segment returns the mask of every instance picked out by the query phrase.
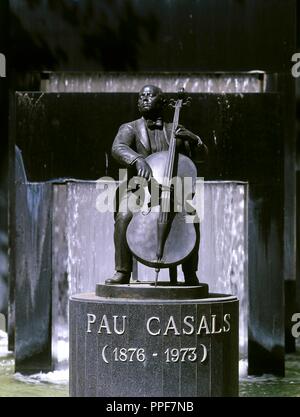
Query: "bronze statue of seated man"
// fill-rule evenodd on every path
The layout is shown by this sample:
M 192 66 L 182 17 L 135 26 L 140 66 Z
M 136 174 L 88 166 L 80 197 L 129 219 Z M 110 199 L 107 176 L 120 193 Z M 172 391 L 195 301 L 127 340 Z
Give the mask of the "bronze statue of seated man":
M 152 171 L 145 158 L 153 153 L 168 150 L 169 144 L 168 138 L 170 137 L 172 127 L 172 123 L 165 122 L 163 115 L 166 100 L 161 89 L 152 85 L 146 85 L 140 90 L 138 98 L 138 108 L 142 118 L 121 125 L 112 145 L 112 155 L 121 165 L 126 167 L 137 175 L 149 180 L 152 175 Z M 126 236 L 127 227 L 132 218 L 133 214 L 129 209 L 125 211 L 118 208 L 122 207 L 129 207 L 125 200 L 128 199 L 130 191 L 126 191 L 123 195 L 119 195 L 118 206 L 115 216 L 114 241 L 115 247 L 115 273 L 113 277 L 105 281 L 106 284 L 128 284 L 130 280 L 132 269 L 132 255 L 127 243 Z M 175 133 L 177 150 L 193 159 L 193 156 L 207 154 L 207 148 L 199 137 L 179 124 Z M 198 256 L 200 237 L 199 224 L 195 223 L 196 234 L 197 238 L 195 247 L 192 253 L 187 260 L 182 263 L 182 268 L 186 285 L 198 285 L 199 283 L 196 273 L 198 265 Z

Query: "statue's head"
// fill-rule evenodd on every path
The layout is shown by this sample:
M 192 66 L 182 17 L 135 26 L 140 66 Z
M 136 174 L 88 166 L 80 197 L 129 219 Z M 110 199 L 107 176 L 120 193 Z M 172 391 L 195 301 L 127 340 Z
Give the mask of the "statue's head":
M 161 116 L 165 103 L 165 99 L 162 91 L 159 87 L 152 85 L 146 85 L 139 91 L 138 104 L 138 108 L 140 112 L 144 117 L 148 118 Z

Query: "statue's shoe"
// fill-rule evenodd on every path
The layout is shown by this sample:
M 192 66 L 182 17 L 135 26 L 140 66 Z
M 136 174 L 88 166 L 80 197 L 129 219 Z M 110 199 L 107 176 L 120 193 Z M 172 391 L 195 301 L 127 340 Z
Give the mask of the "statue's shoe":
M 198 286 L 200 284 L 197 276 L 196 273 L 191 273 L 193 274 L 190 274 L 184 277 L 185 279 L 185 284 L 188 286 Z
M 110 285 L 125 284 L 129 284 L 131 274 L 129 273 L 116 272 L 112 278 L 106 280 L 105 283 L 106 284 Z

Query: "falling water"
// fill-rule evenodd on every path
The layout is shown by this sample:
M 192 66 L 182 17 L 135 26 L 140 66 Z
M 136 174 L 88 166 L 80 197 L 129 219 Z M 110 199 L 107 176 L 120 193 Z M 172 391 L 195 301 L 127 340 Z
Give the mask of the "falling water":
M 190 74 L 166 73 L 151 74 L 151 73 L 111 73 L 51 72 L 47 73 L 48 78 L 43 84 L 43 91 L 59 93 L 66 92 L 97 93 L 123 93 L 138 92 L 144 84 L 154 84 L 159 86 L 167 93 L 177 92 L 179 88 L 184 87 L 187 92 L 194 93 L 262 93 L 266 91 L 267 87 L 267 80 L 269 76 L 262 71 L 251 71 L 249 72 L 232 74 L 230 73 L 194 73 Z

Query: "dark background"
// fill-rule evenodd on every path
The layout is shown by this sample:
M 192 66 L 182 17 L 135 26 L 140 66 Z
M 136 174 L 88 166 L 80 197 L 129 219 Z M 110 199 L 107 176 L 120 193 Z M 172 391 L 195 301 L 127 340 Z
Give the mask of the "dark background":
M 21 1 L 11 0 L 11 30 L 13 42 L 11 44 L 11 61 L 13 68 L 19 71 L 31 69 L 36 71 L 40 69 L 126 71 L 152 71 L 165 70 L 170 71 L 209 70 L 213 71 L 246 70 L 260 69 L 268 71 L 282 71 L 289 68 L 291 56 L 294 51 L 294 26 L 291 22 L 291 18 L 295 18 L 295 0 L 270 0 L 266 1 L 252 0 L 190 0 L 178 1 L 156 0 L 76 0 L 29 0 Z

